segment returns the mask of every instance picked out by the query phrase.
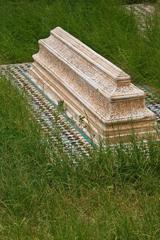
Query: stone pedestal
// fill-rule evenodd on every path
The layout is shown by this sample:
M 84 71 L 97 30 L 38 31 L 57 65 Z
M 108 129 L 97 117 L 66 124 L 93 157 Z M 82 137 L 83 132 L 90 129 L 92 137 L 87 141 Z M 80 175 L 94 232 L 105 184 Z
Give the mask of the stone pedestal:
M 67 114 L 77 122 L 77 124 L 81 123 L 84 127 L 84 131 L 96 141 L 103 139 L 111 142 L 115 142 L 121 139 L 126 140 L 133 132 L 138 136 L 143 136 L 147 134 L 154 134 L 156 125 L 155 115 L 145 106 L 145 93 L 141 90 L 132 84 L 130 76 L 91 49 L 74 37 L 59 27 L 57 27 L 51 31 L 50 37 L 39 41 L 39 52 L 33 56 L 34 62 L 30 71 L 30 73 L 36 83 L 42 87 L 45 93 L 57 103 L 59 101 L 64 101 L 67 110 Z M 83 119 L 83 124 L 81 120 Z

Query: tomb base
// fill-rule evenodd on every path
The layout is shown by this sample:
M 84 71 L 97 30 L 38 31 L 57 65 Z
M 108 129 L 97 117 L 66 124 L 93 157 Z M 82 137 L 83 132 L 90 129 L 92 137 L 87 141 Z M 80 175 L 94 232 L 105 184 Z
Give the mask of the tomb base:
M 122 140 L 126 141 L 134 133 L 137 137 L 156 136 L 156 119 L 154 113 L 149 110 L 145 105 L 145 93 L 141 90 L 132 84 L 130 76 L 113 64 L 98 54 L 81 42 L 62 29 L 58 27 L 51 31 L 50 37 L 39 41 L 39 52 L 33 56 L 34 62 L 30 71 L 30 74 L 37 85 L 39 85 L 48 96 L 56 103 L 63 101 L 65 105 L 68 116 L 74 119 L 92 139 L 96 142 L 103 140 L 111 142 L 118 142 Z

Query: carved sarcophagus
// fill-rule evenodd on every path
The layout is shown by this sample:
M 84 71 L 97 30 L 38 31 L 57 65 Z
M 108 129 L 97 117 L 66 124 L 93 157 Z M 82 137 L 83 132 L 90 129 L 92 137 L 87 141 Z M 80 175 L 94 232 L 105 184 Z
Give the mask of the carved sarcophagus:
M 145 93 L 141 90 L 132 84 L 130 76 L 91 49 L 74 37 L 59 27 L 57 27 L 51 31 L 51 35 L 47 38 L 39 41 L 39 52 L 33 56 L 34 62 L 30 71 L 30 73 L 36 83 L 43 88 L 44 92 L 57 103 L 60 101 L 64 101 L 67 114 L 79 124 L 83 118 L 83 124 L 85 123 L 84 131 L 96 141 L 100 139 L 104 139 L 113 142 L 119 141 L 120 138 L 125 139 L 134 132 L 138 136 L 143 136 L 147 134 L 154 134 L 156 125 L 155 115 L 145 106 Z

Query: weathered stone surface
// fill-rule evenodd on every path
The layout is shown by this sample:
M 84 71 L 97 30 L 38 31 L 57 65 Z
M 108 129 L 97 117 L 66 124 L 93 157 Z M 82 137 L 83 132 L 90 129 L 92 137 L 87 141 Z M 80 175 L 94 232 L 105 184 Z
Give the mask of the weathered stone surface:
M 155 116 L 145 105 L 145 93 L 141 90 L 132 84 L 130 76 L 75 38 L 61 28 L 57 27 L 51 31 L 50 37 L 39 41 L 39 52 L 33 56 L 34 61 L 30 73 L 36 83 L 41 86 L 46 94 L 56 102 L 63 100 L 67 108 L 67 114 L 71 117 L 78 123 L 80 119 L 84 116 L 84 121 L 85 125 L 84 130 L 97 141 L 102 138 L 111 141 L 118 141 L 120 137 L 124 139 L 134 132 L 139 136 L 143 136 L 147 133 L 155 133 L 155 127 L 156 125 Z
M 156 4 L 150 4 L 145 3 L 143 4 L 132 4 L 124 6 L 130 11 L 132 11 L 132 13 L 134 13 L 137 18 L 138 22 L 139 22 L 138 27 L 139 25 L 140 30 L 145 30 L 147 26 L 147 24 L 146 17 L 150 17 L 151 18 L 153 16 L 156 9 Z M 158 14 L 158 11 L 157 12 Z

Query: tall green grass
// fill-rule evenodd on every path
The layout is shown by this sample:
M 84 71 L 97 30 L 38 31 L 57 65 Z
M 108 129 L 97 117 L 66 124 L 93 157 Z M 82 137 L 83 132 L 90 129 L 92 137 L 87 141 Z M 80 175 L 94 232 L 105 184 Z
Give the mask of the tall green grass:
M 160 65 L 160 28 L 160 18 L 158 14 L 155 14 L 153 20 L 148 20 L 148 27 L 146 33 L 140 31 L 137 26 L 137 21 L 133 15 L 133 14 L 125 10 L 124 6 L 120 5 L 120 1 L 112 0 L 88 0 L 90 1 L 82 0 L 56 0 L 52 1 L 48 0 L 31 1 L 17 0 L 12 1 L 8 0 L 0 0 L 0 63 L 10 63 L 31 61 L 31 57 L 38 49 L 37 43 L 38 39 L 47 37 L 50 30 L 57 26 L 61 26 L 108 59 L 122 68 L 130 74 L 134 81 L 160 87 L 159 75 L 160 77 L 160 71 L 158 66 Z M 156 8 L 158 12 L 158 4 Z
M 100 146 L 91 150 L 89 156 L 69 156 L 65 154 L 60 140 L 58 146 L 51 144 L 50 140 L 42 132 L 31 113 L 25 94 L 12 86 L 10 82 L 0 77 L 0 240 L 32 240 L 88 239 L 151 240 L 160 240 L 160 234 L 160 204 L 160 174 L 160 143 L 152 141 L 148 143 L 148 155 L 146 155 L 146 145 L 142 142 L 139 146 L 134 139 L 130 147 L 121 144 L 112 151 L 109 147 Z M 0 63 L 9 63 L 30 61 L 33 53 L 37 51 L 37 40 L 48 36 L 49 30 L 58 25 L 70 32 L 132 75 L 135 81 L 159 86 L 159 40 L 160 34 L 159 15 L 155 13 L 153 19 L 147 19 L 147 30 L 142 34 L 138 29 L 136 20 L 132 14 L 126 11 L 116 1 L 102 0 L 98 1 L 92 0 L 87 1 L 81 0 L 28 1 L 20 0 L 0 0 Z
M 109 240 L 116 239 L 160 240 L 159 224 L 160 212 L 159 204 L 160 198 L 160 177 L 159 173 L 160 169 L 160 144 L 150 141 L 148 145 L 148 156 L 144 151 L 146 148 L 143 142 L 139 148 L 134 139 L 130 149 L 121 144 L 113 151 L 108 147 L 100 146 L 91 150 L 89 156 L 69 156 L 64 153 L 62 144 L 57 146 L 50 143 L 48 137 L 43 135 L 38 124 L 35 121 L 32 115 L 23 92 L 19 93 L 9 82 L 1 78 L 0 81 L 0 124 L 0 239 L 7 240 L 27 240 L 36 239 L 40 240 L 89 239 L 105 239 Z
M 152 3 L 156 3 L 158 1 L 156 0 L 124 0 L 123 2 L 126 4 L 143 4 L 148 3 L 148 4 Z

